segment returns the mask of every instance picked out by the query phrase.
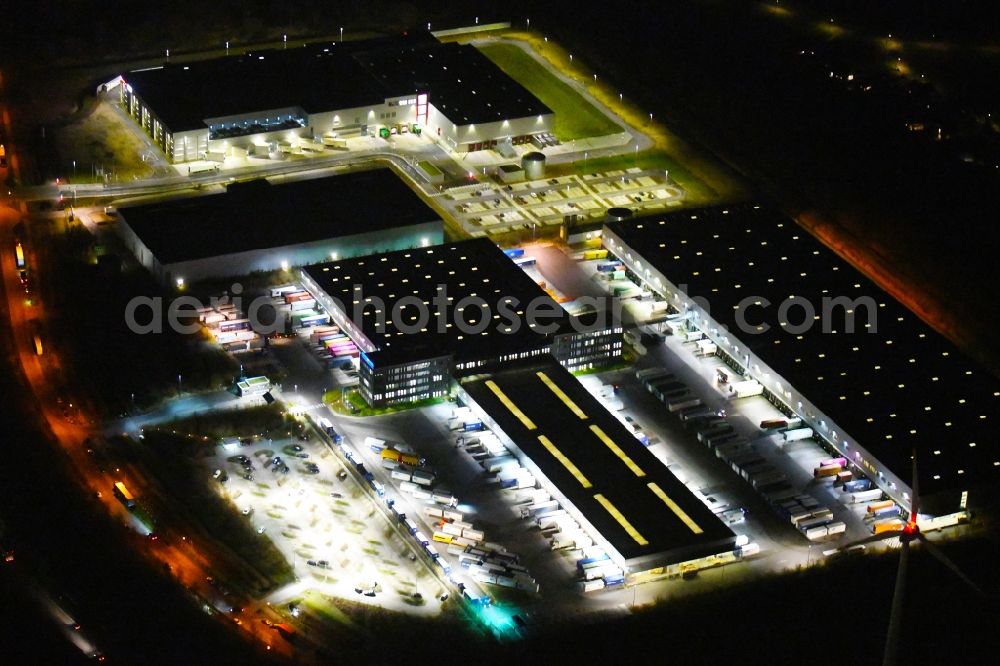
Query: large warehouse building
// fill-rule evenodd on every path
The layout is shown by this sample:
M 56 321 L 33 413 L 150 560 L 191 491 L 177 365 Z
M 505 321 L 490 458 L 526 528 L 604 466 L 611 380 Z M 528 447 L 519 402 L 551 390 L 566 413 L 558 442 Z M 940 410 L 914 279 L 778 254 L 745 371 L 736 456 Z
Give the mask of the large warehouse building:
M 121 208 L 118 232 L 137 260 L 164 283 L 193 282 L 204 278 L 243 275 L 257 271 L 273 271 L 344 257 L 439 244 L 443 239 L 443 224 L 436 214 L 388 168 L 315 179 L 272 184 L 265 179 L 229 185 L 225 193 Z
M 544 487 L 630 577 L 629 583 L 682 573 L 685 565 L 701 568 L 732 560 L 737 540 L 732 531 L 565 369 L 551 359 L 533 359 L 509 365 L 493 373 L 468 378 L 460 383 L 462 393 L 488 425 Z
M 500 142 L 523 143 L 533 134 L 552 131 L 553 112 L 472 46 L 437 42 L 428 32 L 407 37 L 311 45 L 290 49 L 262 51 L 195 62 L 170 64 L 124 73 L 109 85 L 117 86 L 121 105 L 174 163 L 248 151 L 267 153 L 278 144 L 338 136 L 374 135 L 381 129 L 416 129 L 431 133 L 454 150 L 464 152 L 494 147 Z
M 1000 448 L 997 444 L 995 419 L 1000 412 L 1000 383 L 888 294 L 781 213 L 762 206 L 747 204 L 688 211 L 608 223 L 602 235 L 606 248 L 626 264 L 631 278 L 660 294 L 718 345 L 719 355 L 737 371 L 762 383 L 768 399 L 786 413 L 799 415 L 828 449 L 846 457 L 907 510 L 911 505 L 911 455 L 917 453 L 922 514 L 948 515 L 966 508 L 969 489 L 996 484 L 1000 477 Z
M 446 395 L 454 375 L 478 373 L 502 363 L 549 354 L 573 371 L 609 364 L 621 356 L 623 331 L 617 322 L 587 323 L 568 314 L 489 239 L 476 239 L 386 254 L 328 262 L 302 269 L 303 284 L 361 350 L 360 391 L 369 405 L 381 406 Z

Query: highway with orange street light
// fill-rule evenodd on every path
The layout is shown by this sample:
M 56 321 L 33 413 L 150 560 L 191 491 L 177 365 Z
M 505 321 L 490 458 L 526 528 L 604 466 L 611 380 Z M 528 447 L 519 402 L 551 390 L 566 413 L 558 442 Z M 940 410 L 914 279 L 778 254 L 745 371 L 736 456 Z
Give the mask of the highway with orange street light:
M 118 462 L 110 469 L 94 464 L 92 443 L 99 435 L 96 416 L 89 412 L 86 404 L 64 380 L 63 361 L 57 348 L 49 342 L 47 334 L 48 312 L 38 293 L 38 268 L 32 246 L 30 228 L 33 221 L 23 213 L 19 202 L 4 193 L 0 197 L 0 267 L 5 305 L 9 315 L 17 366 L 24 377 L 47 428 L 63 452 L 69 470 L 83 488 L 120 522 L 146 534 L 145 542 L 139 550 L 155 569 L 169 572 L 203 608 L 209 609 L 223 622 L 236 627 L 270 653 L 290 657 L 294 651 L 292 645 L 273 628 L 273 623 L 285 621 L 264 604 L 258 604 L 240 595 L 220 595 L 211 574 L 232 565 L 232 555 L 219 545 L 199 536 L 179 521 L 158 520 L 167 514 L 167 507 L 156 501 L 149 502 L 157 519 L 155 533 L 144 527 L 112 493 L 115 481 L 123 481 L 147 502 L 157 496 L 155 485 L 137 465 Z M 5 145 L 8 166 L 0 171 L 17 170 L 21 162 L 8 140 Z M 1 113 L 5 137 L 10 137 L 10 111 L 4 107 Z M 27 271 L 28 285 L 21 271 Z

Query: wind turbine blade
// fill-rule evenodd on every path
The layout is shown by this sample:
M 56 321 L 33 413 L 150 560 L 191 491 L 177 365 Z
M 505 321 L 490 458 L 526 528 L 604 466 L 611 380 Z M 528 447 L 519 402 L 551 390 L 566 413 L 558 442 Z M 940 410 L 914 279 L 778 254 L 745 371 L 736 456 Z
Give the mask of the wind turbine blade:
M 883 660 L 883 666 L 893 666 L 897 663 L 899 639 L 902 623 L 902 605 L 905 592 L 909 554 L 909 540 L 903 540 L 900 552 L 900 556 L 892 602 Z
M 843 546 L 838 549 L 840 551 L 845 551 L 852 547 L 880 541 L 887 541 L 901 536 L 905 533 L 900 530 L 894 530 L 892 531 L 884 532 L 866 537 L 862 539 L 852 542 Z
M 982 596 L 986 594 L 962 572 L 936 545 L 931 542 L 920 532 L 917 536 L 929 553 L 937 559 L 949 569 L 968 586 L 978 594 Z

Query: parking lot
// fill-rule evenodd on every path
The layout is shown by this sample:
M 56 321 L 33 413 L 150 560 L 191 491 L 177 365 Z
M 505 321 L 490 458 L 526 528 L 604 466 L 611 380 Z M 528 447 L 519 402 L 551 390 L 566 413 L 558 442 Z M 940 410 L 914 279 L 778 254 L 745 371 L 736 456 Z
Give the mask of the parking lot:
M 364 419 L 327 415 L 343 439 L 343 446 L 371 477 L 371 488 L 380 488 L 384 495 L 381 501 L 393 500 L 392 512 L 408 521 L 403 527 L 415 548 L 420 548 L 423 540 L 433 549 L 423 548 L 423 554 L 443 577 L 448 576 L 475 589 L 479 587 L 464 571 L 459 555 L 470 545 L 482 550 L 503 553 L 508 559 L 520 554 L 507 539 L 506 526 L 514 515 L 513 510 L 498 503 L 484 482 L 484 469 L 470 457 L 462 457 L 456 450 L 456 434 L 448 430 L 454 403 L 446 402 L 435 406 Z M 413 456 L 422 461 L 412 465 L 399 464 L 394 452 Z M 522 589 L 531 593 L 533 584 L 524 578 Z M 445 538 L 446 525 L 449 532 L 462 539 Z M 464 527 L 465 535 L 455 529 Z
M 299 576 L 308 585 L 337 596 L 356 597 L 362 583 L 375 576 L 385 591 L 385 580 L 408 580 L 401 571 L 414 565 L 409 556 L 435 575 L 417 583 L 423 597 L 457 591 L 446 579 L 533 616 L 555 618 L 606 605 L 604 598 L 584 597 L 578 585 L 580 550 L 552 548 L 552 530 L 540 530 L 535 515 L 524 515 L 523 510 L 540 491 L 534 487 L 502 489 L 500 483 L 510 470 L 489 472 L 485 462 L 494 458 L 483 443 L 490 439 L 490 432 L 465 432 L 457 424 L 470 414 L 451 401 L 435 405 L 377 417 L 356 418 L 336 415 L 320 404 L 305 407 L 313 420 L 328 419 L 357 464 L 344 464 L 340 452 L 324 455 L 325 447 L 294 441 L 240 448 L 236 453 L 221 452 L 208 463 L 228 470 L 227 488 L 239 510 L 254 509 L 247 518 L 277 544 L 290 560 Z M 433 476 L 431 484 L 417 488 L 393 474 L 400 466 L 386 466 L 381 450 L 414 451 L 424 462 L 411 468 Z M 471 545 L 455 539 L 450 545 L 436 539 L 463 525 L 479 533 Z M 369 526 L 394 512 L 405 515 L 412 525 L 399 523 L 392 535 Z M 483 569 L 500 560 L 514 563 L 491 580 Z M 243 478 L 240 454 L 255 462 L 253 483 Z M 405 586 L 398 589 L 395 609 L 410 610 Z M 390 596 L 379 593 L 368 602 L 393 607 Z M 271 472 L 276 454 L 290 470 Z M 290 446 L 301 446 L 310 458 L 298 460 Z M 304 464 L 316 462 L 321 473 L 308 475 Z M 355 482 L 359 468 L 372 477 L 370 482 Z M 432 559 L 420 540 L 428 541 L 436 556 Z M 397 562 L 398 568 L 385 565 L 386 555 Z M 390 498 L 393 502 L 392 512 L 385 507 Z M 328 497 L 331 492 L 342 494 L 341 498 Z
M 471 236 L 477 236 L 560 224 L 570 215 L 580 222 L 602 220 L 608 208 L 619 207 L 646 210 L 664 209 L 679 205 L 684 192 L 668 178 L 668 174 L 661 170 L 630 169 L 580 175 L 572 175 L 501 185 L 493 183 L 479 183 L 450 188 L 438 200 Z
M 323 442 L 314 434 L 306 441 L 297 438 L 218 447 L 217 454 L 206 459 L 206 475 L 221 482 L 221 491 L 258 531 L 270 538 L 292 565 L 300 584 L 297 589 L 313 589 L 325 594 L 395 610 L 432 615 L 441 612 L 442 586 L 417 557 L 412 545 L 403 540 Z

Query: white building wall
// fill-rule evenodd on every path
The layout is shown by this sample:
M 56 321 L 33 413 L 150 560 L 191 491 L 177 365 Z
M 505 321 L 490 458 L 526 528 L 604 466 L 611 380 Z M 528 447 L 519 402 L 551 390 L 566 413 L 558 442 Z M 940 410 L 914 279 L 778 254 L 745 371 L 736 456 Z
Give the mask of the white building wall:
M 126 220 L 122 219 L 115 225 L 116 231 L 121 239 L 126 248 L 130 250 L 137 261 L 155 276 L 162 280 L 163 270 L 157 259 L 144 243 L 143 243 L 128 224 Z
M 398 98 L 389 98 L 378 104 L 341 110 L 314 113 L 309 115 L 309 125 L 318 137 L 339 131 L 338 128 L 353 128 L 360 125 L 365 127 L 368 133 L 374 135 L 377 128 L 382 126 L 389 127 L 399 124 L 423 123 L 418 119 L 416 104 L 399 104 L 400 100 L 413 99 L 415 95 Z
M 429 107 L 428 129 L 451 148 L 459 152 L 466 152 L 474 144 L 497 139 L 508 138 L 552 131 L 554 120 L 554 114 L 543 114 L 535 116 L 477 124 L 458 124 L 447 117 L 431 103 Z
M 417 104 L 400 104 L 417 96 L 409 95 L 398 98 L 389 98 L 380 103 L 368 106 L 306 114 L 302 109 L 280 109 L 219 118 L 207 119 L 206 123 L 239 123 L 242 119 L 267 118 L 269 113 L 277 115 L 300 115 L 306 118 L 307 126 L 249 135 L 210 140 L 208 127 L 174 133 L 172 162 L 177 163 L 202 159 L 210 152 L 228 154 L 232 148 L 250 150 L 252 146 L 276 142 L 329 135 L 341 129 L 354 129 L 360 126 L 370 134 L 374 134 L 378 127 L 417 123 L 431 136 L 440 140 L 453 150 L 464 152 L 483 142 L 553 131 L 554 114 L 546 114 L 480 124 L 457 124 L 440 112 L 432 103 L 428 104 L 426 123 L 418 114 Z M 151 118 L 142 107 L 132 110 L 132 114 L 141 126 L 145 123 L 150 134 L 156 131 Z
M 171 160 L 175 163 L 177 163 L 201 159 L 208 152 L 209 146 L 209 130 L 206 128 L 173 133 L 173 145 L 174 153 Z
M 282 247 L 247 251 L 164 265 L 160 274 L 160 279 L 169 284 L 182 278 L 187 284 L 210 277 L 224 277 L 244 275 L 257 271 L 266 272 L 280 270 L 285 264 L 290 268 L 329 261 L 334 257 L 343 258 L 418 247 L 443 243 L 443 222 L 434 221 L 421 224 L 369 233 L 359 234 Z
M 386 112 L 387 108 L 385 104 L 378 104 L 369 106 L 313 113 L 309 115 L 309 124 L 315 135 L 320 137 L 335 132 L 340 128 L 350 128 L 358 126 L 367 126 L 377 124 L 379 115 Z

